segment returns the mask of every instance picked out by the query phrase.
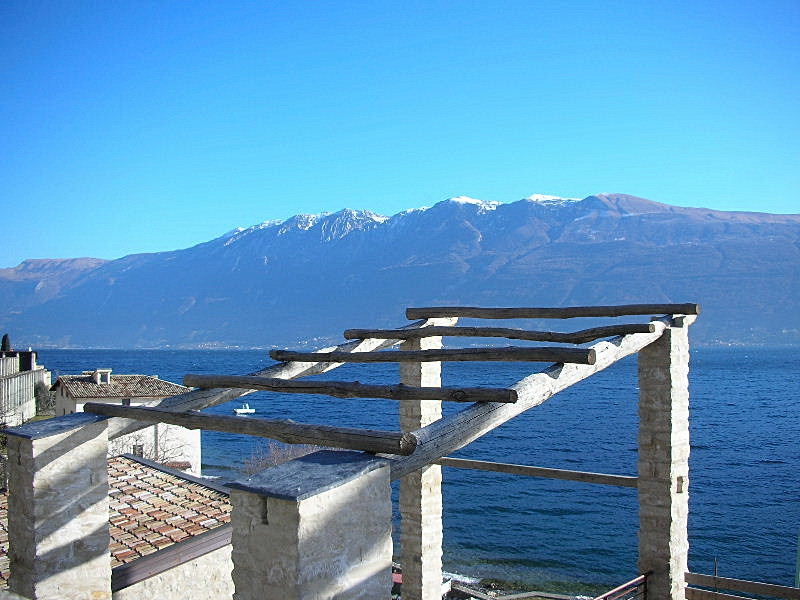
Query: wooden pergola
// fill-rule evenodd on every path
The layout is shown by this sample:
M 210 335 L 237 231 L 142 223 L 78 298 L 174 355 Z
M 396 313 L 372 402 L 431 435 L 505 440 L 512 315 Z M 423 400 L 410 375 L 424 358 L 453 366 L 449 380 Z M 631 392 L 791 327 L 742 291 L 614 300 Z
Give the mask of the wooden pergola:
M 266 437 L 289 443 L 313 444 L 347 451 L 322 450 L 230 484 L 232 505 L 231 536 L 232 581 L 236 600 L 388 600 L 392 561 L 390 481 L 401 480 L 403 600 L 434 600 L 442 594 L 442 524 L 441 465 L 636 488 L 639 502 L 639 577 L 597 599 L 647 598 L 651 600 L 742 600 L 717 589 L 800 600 L 799 589 L 688 572 L 689 443 L 688 330 L 701 310 L 697 303 L 551 308 L 432 307 L 407 309 L 410 324 L 398 329 L 349 329 L 344 344 L 314 352 L 271 351 L 278 363 L 248 375 L 186 375 L 184 383 L 197 388 L 148 408 L 87 403 L 85 411 L 8 429 L 9 500 L 8 511 L 12 590 L 28 598 L 83 597 L 111 600 L 109 549 L 107 454 L 109 441 L 159 422 Z M 563 390 L 632 354 L 638 354 L 639 414 L 638 475 L 595 473 L 453 458 L 448 455 Z M 400 432 L 207 414 L 200 411 L 260 390 L 370 399 L 385 398 L 399 401 Z M 506 388 L 442 387 L 441 363 L 452 361 L 515 361 L 551 363 Z M 616 323 L 566 333 L 504 327 L 458 326 L 458 319 L 537 319 L 614 318 L 650 315 L 649 322 Z M 347 381 L 296 381 L 349 363 L 388 362 L 399 364 L 400 380 L 378 385 Z M 443 348 L 442 337 L 521 340 L 563 345 Z M 443 401 L 461 403 L 464 408 L 443 418 L 441 408 Z
M 639 507 L 639 577 L 596 600 L 742 600 L 718 589 L 800 600 L 800 589 L 688 572 L 689 442 L 688 329 L 701 310 L 697 304 L 639 304 L 559 308 L 502 308 L 444 307 L 407 309 L 408 319 L 419 319 L 400 329 L 350 329 L 344 333 L 349 342 L 314 352 L 272 351 L 278 363 L 249 375 L 186 375 L 185 383 L 198 389 L 163 400 L 157 407 L 143 408 L 88 403 L 86 411 L 8 429 L 9 475 L 8 533 L 11 546 L 11 590 L 29 598 L 112 598 L 109 544 L 107 454 L 109 441 L 157 422 L 261 436 L 288 442 L 347 449 L 336 453 L 325 449 L 231 483 L 231 557 L 235 600 L 388 600 L 392 561 L 390 481 L 400 479 L 404 600 L 431 600 L 441 598 L 442 570 L 441 465 L 637 488 Z M 639 416 L 637 476 L 583 472 L 453 458 L 448 455 L 568 387 L 632 354 L 638 354 Z M 401 431 L 381 431 L 270 419 L 230 417 L 199 412 L 259 390 L 399 401 Z M 552 363 L 506 388 L 442 387 L 441 364 L 450 361 L 521 361 Z M 568 333 L 501 327 L 458 327 L 458 319 L 530 319 L 615 318 L 650 315 L 647 323 L 617 323 Z M 341 381 L 295 381 L 352 362 L 391 362 L 400 364 L 400 381 L 380 385 Z M 442 337 L 539 341 L 569 346 L 443 348 Z M 441 408 L 443 401 L 469 403 L 459 411 L 443 418 Z
M 640 488 L 640 570 L 649 574 L 648 589 L 650 598 L 683 600 L 685 594 L 688 463 L 688 327 L 700 312 L 700 305 L 688 303 L 554 308 L 498 308 L 454 307 L 408 308 L 406 317 L 417 320 L 400 329 L 348 329 L 343 336 L 350 342 L 312 352 L 273 350 L 269 355 L 280 363 L 248 375 L 185 375 L 184 384 L 199 389 L 163 400 L 157 408 L 140 408 L 88 403 L 85 411 L 114 418 L 109 425 L 109 439 L 130 433 L 154 422 L 262 436 L 283 441 L 375 453 L 389 462 L 391 480 L 402 479 L 400 506 L 403 524 L 404 599 L 431 599 L 441 597 L 442 522 L 441 465 Z M 450 454 L 521 413 L 535 407 L 562 390 L 636 352 L 640 353 L 640 384 L 642 388 L 639 477 L 450 458 Z M 379 431 L 260 418 L 242 418 L 207 414 L 198 411 L 261 390 L 284 393 L 322 394 L 345 398 L 387 398 L 399 401 L 402 431 Z M 506 388 L 441 387 L 441 363 L 453 361 L 517 361 L 553 363 Z M 615 318 L 651 315 L 649 322 L 611 324 L 567 333 L 504 327 L 457 326 L 458 319 L 532 319 Z M 326 372 L 346 363 L 399 362 L 400 382 L 372 385 L 346 381 L 295 381 L 301 378 Z M 563 344 L 558 346 L 530 346 L 443 348 L 442 337 L 519 340 Z M 442 401 L 472 403 L 455 414 L 442 418 Z M 593 341 L 590 347 L 575 347 Z

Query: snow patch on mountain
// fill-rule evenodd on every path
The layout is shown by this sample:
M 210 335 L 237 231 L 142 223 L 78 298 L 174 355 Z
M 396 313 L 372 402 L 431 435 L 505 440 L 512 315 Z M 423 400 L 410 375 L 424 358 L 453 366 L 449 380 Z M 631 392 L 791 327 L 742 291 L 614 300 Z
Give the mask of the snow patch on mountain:
M 502 204 L 501 202 L 493 201 L 487 201 L 466 196 L 450 197 L 447 202 L 462 204 L 470 204 L 491 210 Z
M 219 237 L 223 239 L 227 238 L 224 245 L 228 246 L 236 242 L 244 237 L 256 232 L 269 228 L 274 227 L 282 223 L 280 220 L 269 220 L 247 228 L 238 227 Z
M 528 201 L 537 203 L 545 206 L 560 207 L 580 202 L 583 199 L 577 198 L 571 198 L 542 194 L 534 194 L 524 199 Z

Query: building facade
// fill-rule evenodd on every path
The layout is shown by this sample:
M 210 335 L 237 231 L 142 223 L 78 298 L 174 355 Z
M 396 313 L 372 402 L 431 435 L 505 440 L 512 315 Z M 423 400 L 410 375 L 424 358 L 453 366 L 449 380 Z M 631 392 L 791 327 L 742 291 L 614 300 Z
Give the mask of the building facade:
M 97 369 L 77 375 L 61 375 L 52 388 L 55 392 L 55 415 L 61 416 L 83 411 L 84 403 L 97 402 L 141 407 L 154 405 L 164 398 L 190 391 L 187 387 L 163 380 L 153 375 L 129 374 L 112 374 L 112 369 Z M 199 475 L 201 471 L 201 432 L 169 424 L 160 423 L 121 437 L 110 443 L 108 455 L 113 456 L 128 453 Z

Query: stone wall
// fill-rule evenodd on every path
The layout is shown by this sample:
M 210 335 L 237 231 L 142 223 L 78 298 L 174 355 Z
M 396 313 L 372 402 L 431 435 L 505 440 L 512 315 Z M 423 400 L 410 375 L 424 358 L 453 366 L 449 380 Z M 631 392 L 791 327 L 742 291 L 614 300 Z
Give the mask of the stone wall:
M 266 470 L 246 480 L 231 483 L 233 560 L 234 600 L 389 600 L 391 584 L 391 499 L 388 462 L 362 453 L 321 451 Z
M 7 430 L 9 464 L 8 529 L 10 572 L 9 585 L 11 590 L 26 597 L 39 600 L 82 598 L 111 600 L 111 567 L 109 553 L 109 506 L 106 450 L 107 444 L 106 419 L 94 415 L 82 414 L 31 423 Z
M 218 600 L 231 598 L 234 590 L 231 574 L 233 566 L 231 559 L 231 545 L 227 545 L 207 554 L 113 593 L 112 600 L 156 600 L 162 598 L 201 600 Z

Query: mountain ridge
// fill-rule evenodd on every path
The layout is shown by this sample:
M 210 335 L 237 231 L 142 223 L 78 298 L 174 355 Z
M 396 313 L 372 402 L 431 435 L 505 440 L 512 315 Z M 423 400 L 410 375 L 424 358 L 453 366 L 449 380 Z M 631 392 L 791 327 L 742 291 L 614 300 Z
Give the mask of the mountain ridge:
M 386 217 L 367 210 L 343 209 L 337 212 L 295 216 L 238 229 L 185 249 L 127 256 L 117 259 L 55 259 L 38 277 L 34 263 L 0 270 L 0 296 L 5 304 L 0 329 L 14 331 L 14 339 L 41 346 L 186 347 L 252 346 L 338 340 L 342 328 L 401 325 L 404 307 L 416 304 L 533 305 L 605 304 L 643 302 L 696 301 L 704 305 L 704 314 L 693 329 L 702 342 L 800 343 L 799 311 L 800 216 L 678 207 L 624 194 L 596 194 L 579 200 L 538 194 L 508 204 L 460 196 Z M 41 283 L 48 293 L 36 295 L 35 287 Z

